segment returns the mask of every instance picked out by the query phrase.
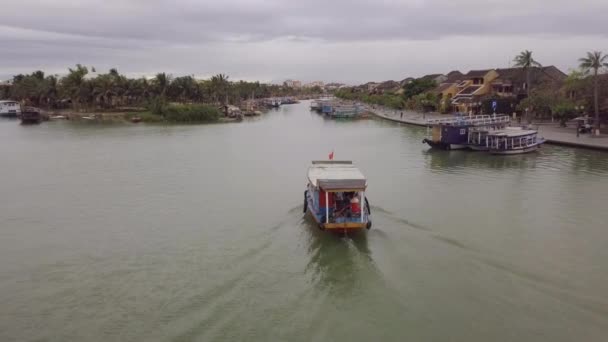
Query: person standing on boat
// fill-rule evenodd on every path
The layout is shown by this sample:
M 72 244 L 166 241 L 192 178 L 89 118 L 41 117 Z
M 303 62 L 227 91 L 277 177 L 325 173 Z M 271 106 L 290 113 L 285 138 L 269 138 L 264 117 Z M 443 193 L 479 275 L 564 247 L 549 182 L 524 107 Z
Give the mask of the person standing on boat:
M 360 204 L 359 197 L 358 193 L 354 193 L 350 201 L 350 208 L 351 214 L 360 214 L 361 210 Z

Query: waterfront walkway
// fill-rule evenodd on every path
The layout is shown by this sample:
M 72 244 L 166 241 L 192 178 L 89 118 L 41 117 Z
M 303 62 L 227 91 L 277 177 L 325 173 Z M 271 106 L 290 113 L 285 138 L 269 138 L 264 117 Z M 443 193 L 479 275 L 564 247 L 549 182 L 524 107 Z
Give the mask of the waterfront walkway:
M 598 137 L 587 134 L 581 134 L 577 138 L 576 131 L 576 127 L 570 123 L 570 127 L 559 127 L 559 123 L 552 123 L 550 124 L 541 124 L 537 126 L 539 130 L 539 135 L 543 137 L 551 144 L 603 150 L 608 151 L 608 134 L 603 134 Z M 428 113 L 424 114 L 411 111 L 403 111 L 390 109 L 379 106 L 372 106 L 366 105 L 366 109 L 371 113 L 381 118 L 392 121 L 407 124 L 422 126 L 426 126 L 426 120 L 431 119 L 446 118 L 446 115 L 434 113 Z

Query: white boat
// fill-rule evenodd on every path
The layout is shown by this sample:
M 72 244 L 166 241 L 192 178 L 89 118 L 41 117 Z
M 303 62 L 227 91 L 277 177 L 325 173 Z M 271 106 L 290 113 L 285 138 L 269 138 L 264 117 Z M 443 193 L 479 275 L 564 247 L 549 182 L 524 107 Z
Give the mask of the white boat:
M 364 175 L 349 161 L 331 161 L 313 161 L 308 171 L 308 182 L 307 189 L 304 194 L 304 212 L 309 212 L 322 230 L 347 231 L 365 228 L 371 228 L 371 213 L 368 201 L 364 194 L 367 187 L 367 181 Z
M 333 118 L 354 118 L 358 117 L 361 112 L 360 107 L 357 105 L 348 105 L 340 104 L 342 105 L 338 105 L 334 106 L 332 111 L 329 115 Z
M 487 134 L 488 148 L 490 153 L 503 155 L 529 153 L 538 150 L 545 141 L 543 137 L 538 137 L 538 131 L 534 130 L 511 127 L 506 129 L 492 132 Z
M 15 117 L 21 115 L 22 109 L 21 111 L 21 106 L 19 102 L 10 100 L 3 100 L 1 101 L 0 102 L 0 116 L 11 117 Z

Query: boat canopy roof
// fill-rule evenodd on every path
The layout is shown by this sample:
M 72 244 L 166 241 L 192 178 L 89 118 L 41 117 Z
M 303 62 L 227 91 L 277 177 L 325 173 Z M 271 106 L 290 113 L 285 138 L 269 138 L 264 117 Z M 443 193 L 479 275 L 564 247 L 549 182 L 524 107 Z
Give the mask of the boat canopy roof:
M 0 100 L 0 103 L 19 103 L 18 101 L 10 100 Z
M 488 134 L 489 137 L 519 137 L 537 134 L 537 130 L 512 129 L 505 129 L 507 130 L 502 130 L 493 132 Z
M 319 187 L 326 191 L 351 190 L 365 190 L 367 183 L 365 176 L 361 173 L 359 169 L 354 166 L 351 161 L 313 161 L 311 166 L 308 171 L 308 181 L 315 187 Z

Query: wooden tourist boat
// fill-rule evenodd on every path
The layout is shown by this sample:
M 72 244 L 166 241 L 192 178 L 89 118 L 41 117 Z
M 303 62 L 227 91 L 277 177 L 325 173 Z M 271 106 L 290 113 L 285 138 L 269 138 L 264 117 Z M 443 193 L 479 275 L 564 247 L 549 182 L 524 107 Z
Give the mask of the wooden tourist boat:
M 355 167 L 351 161 L 313 161 L 308 171 L 308 182 L 307 189 L 304 194 L 304 212 L 309 212 L 318 225 L 320 229 L 325 230 L 347 231 L 365 228 L 371 228 L 371 212 L 365 193 L 367 186 L 367 181 L 364 175 Z
M 427 137 L 422 141 L 433 148 L 448 150 L 461 149 L 469 148 L 469 132 L 474 129 L 478 130 L 483 129 L 498 129 L 509 124 L 510 120 L 510 116 L 500 115 L 478 115 L 476 116 L 458 116 L 451 118 L 432 120 L 427 120 Z
M 517 128 L 506 128 L 508 129 L 492 132 L 487 135 L 488 141 L 489 152 L 493 154 L 506 155 L 527 153 L 537 151 L 545 141 L 545 139 L 538 136 L 538 131 L 536 130 Z

